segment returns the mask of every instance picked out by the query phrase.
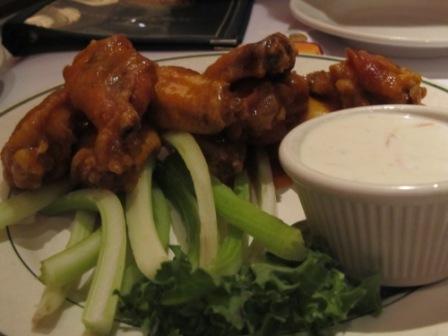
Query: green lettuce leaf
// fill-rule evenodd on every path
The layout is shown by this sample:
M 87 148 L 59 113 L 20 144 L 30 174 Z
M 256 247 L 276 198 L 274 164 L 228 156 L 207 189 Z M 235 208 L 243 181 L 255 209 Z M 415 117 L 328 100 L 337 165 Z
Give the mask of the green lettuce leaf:
M 172 247 L 176 257 L 172 261 L 164 263 L 154 282 L 146 279 L 136 284 L 129 294 L 121 297 L 120 314 L 125 322 L 142 327 L 146 333 L 154 336 L 163 335 L 276 335 L 297 334 L 301 332 L 316 334 L 348 319 L 351 314 L 374 312 L 380 310 L 379 285 L 376 278 L 370 278 L 363 281 L 354 283 L 348 280 L 328 255 L 312 250 L 301 264 L 287 263 L 277 258 L 273 258 L 266 262 L 243 266 L 237 274 L 220 278 L 213 277 L 203 270 L 192 266 L 183 252 L 178 247 Z

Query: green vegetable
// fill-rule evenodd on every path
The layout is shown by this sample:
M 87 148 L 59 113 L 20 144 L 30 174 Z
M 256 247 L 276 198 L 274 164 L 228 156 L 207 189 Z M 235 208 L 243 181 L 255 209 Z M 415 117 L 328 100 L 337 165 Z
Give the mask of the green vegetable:
M 64 302 L 70 289 L 76 285 L 73 283 L 63 286 L 48 286 L 45 288 L 40 301 L 33 317 L 33 324 L 36 325 L 49 316 L 55 313 L 59 309 L 60 309 Z M 67 248 L 73 246 L 91 235 L 94 228 L 95 220 L 95 215 L 85 211 L 77 211 L 73 221 L 69 240 L 67 244 Z
M 276 217 L 277 206 L 276 193 L 269 157 L 263 148 L 257 148 L 255 152 L 256 162 L 256 178 L 255 187 L 258 206 L 264 211 Z M 249 260 L 255 261 L 263 259 L 265 252 L 265 248 L 263 244 L 254 238 L 249 248 L 248 255 Z
M 266 152 L 261 148 L 257 148 L 256 153 L 257 179 L 256 185 L 257 199 L 259 207 L 264 211 L 274 216 L 276 215 L 277 210 L 277 206 L 276 193 L 273 178 L 270 162 L 269 158 Z
M 141 272 L 148 278 L 154 277 L 162 262 L 168 260 L 168 255 L 159 238 L 154 220 L 151 195 L 152 185 L 152 175 L 154 167 L 154 161 L 151 159 L 143 170 L 135 187 L 126 197 L 126 219 L 130 244 L 136 264 Z
M 122 285 L 120 293 L 126 294 L 130 293 L 131 290 L 134 285 L 139 281 L 144 278 L 144 276 L 140 271 L 135 263 L 136 262 L 130 262 L 125 268 Z
M 227 226 L 227 234 L 224 238 L 219 248 L 216 258 L 212 263 L 208 270 L 211 273 L 215 275 L 232 275 L 238 272 L 243 263 L 247 247 L 247 237 L 241 230 L 233 226 Z M 234 186 L 235 194 L 244 200 L 249 201 L 250 195 L 250 188 L 249 179 L 246 173 L 244 172 L 236 176 Z
M 252 236 L 263 244 L 268 251 L 284 259 L 300 261 L 305 258 L 307 251 L 300 231 L 288 225 L 279 219 L 261 210 L 256 206 L 249 202 L 241 199 L 228 187 L 224 185 L 217 180 L 213 178 L 213 191 L 218 215 L 227 222 L 233 225 Z
M 171 208 L 169 203 L 162 191 L 154 182 L 152 190 L 152 204 L 154 215 L 154 219 L 156 226 L 157 232 L 161 243 L 165 250 L 169 249 L 168 248 L 170 236 L 170 231 L 172 222 L 171 215 Z
M 192 183 L 184 163 L 178 155 L 171 155 L 158 165 L 155 174 L 157 180 L 162 190 L 179 214 L 185 227 L 186 241 L 188 249 L 188 256 L 193 265 L 198 265 L 199 259 L 199 220 L 197 204 L 193 191 Z M 176 223 L 174 220 L 172 228 L 176 228 Z
M 71 186 L 66 182 L 51 184 L 32 191 L 26 191 L 19 194 L 15 195 L 4 201 L 0 202 L 0 231 L 8 226 L 15 224 L 28 217 L 35 214 L 37 212 L 50 204 L 59 197 L 69 191 Z
M 143 327 L 145 335 L 183 335 L 187 336 L 214 335 L 279 335 L 301 331 L 307 331 L 313 333 L 347 319 L 350 313 L 355 314 L 362 304 L 364 310 L 368 301 L 370 312 L 380 309 L 379 301 L 370 299 L 379 297 L 379 286 L 352 283 L 336 268 L 331 258 L 319 252 L 311 251 L 302 263 L 287 264 L 278 259 L 241 268 L 237 274 L 222 278 L 218 281 L 203 270 L 192 267 L 187 258 L 179 249 L 173 249 L 176 256 L 174 260 L 163 264 L 154 281 L 145 280 L 135 285 L 129 295 L 121 296 L 120 317 L 127 323 Z
M 98 210 L 100 214 L 102 227 L 101 240 L 101 245 L 96 268 L 91 286 L 88 295 L 83 315 L 83 321 L 88 330 L 97 334 L 106 335 L 110 333 L 113 324 L 118 297 L 113 293 L 120 289 L 125 265 L 126 251 L 126 229 L 124 215 L 122 206 L 117 196 L 111 192 L 106 190 L 95 190 L 87 189 L 72 192 L 59 199 L 46 209 L 47 213 L 56 213 L 73 209 Z
M 196 141 L 191 134 L 182 132 L 169 132 L 164 134 L 164 139 L 170 143 L 177 151 L 183 159 L 192 179 L 198 206 L 198 213 L 200 221 L 199 238 L 200 247 L 199 250 L 199 265 L 204 268 L 208 267 L 217 254 L 218 248 L 218 228 L 214 201 L 209 172 L 207 163 Z
M 41 272 L 40 279 L 46 286 L 58 287 L 66 285 L 76 280 L 86 272 L 96 265 L 101 245 L 102 236 L 101 229 L 99 229 L 87 238 L 72 246 L 46 259 L 41 262 Z

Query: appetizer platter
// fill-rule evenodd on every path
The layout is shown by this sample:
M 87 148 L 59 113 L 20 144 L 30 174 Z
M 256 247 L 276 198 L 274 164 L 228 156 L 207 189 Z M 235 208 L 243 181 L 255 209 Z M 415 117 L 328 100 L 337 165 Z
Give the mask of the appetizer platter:
M 383 302 L 383 312 L 378 316 L 355 317 L 380 311 L 378 282 L 375 276 L 355 281 L 344 275 L 326 253 L 310 243 L 293 224 L 305 219 L 299 200 L 283 174 L 278 172 L 275 155 L 276 145 L 292 127 L 308 119 L 346 107 L 380 103 L 423 104 L 439 107 L 448 106 L 448 92 L 411 71 L 398 67 L 385 58 L 349 49 L 346 59 L 294 55 L 287 39 L 276 33 L 259 42 L 240 47 L 226 54 L 210 54 L 151 61 L 137 52 L 123 36 L 117 36 L 92 43 L 64 70 L 65 86 L 44 89 L 41 93 L 0 113 L 3 179 L 0 191 L 7 201 L 1 203 L 0 248 L 3 287 L 0 291 L 0 331 L 6 335 L 38 334 L 43 331 L 52 335 L 80 335 L 86 330 L 93 334 L 141 334 L 140 327 L 154 335 L 231 334 L 272 334 L 272 330 L 288 333 L 305 330 L 313 332 L 337 325 L 350 336 L 374 332 L 414 335 L 447 330 L 442 312 L 448 301 L 443 299 L 444 283 L 418 288 L 407 289 Z M 280 306 L 270 301 L 271 286 L 281 281 L 277 267 L 299 277 L 301 266 L 315 263 L 325 270 L 319 281 L 309 277 L 303 280 L 326 284 L 307 290 L 296 304 L 284 296 L 298 295 L 304 289 L 278 294 Z M 418 310 L 422 304 L 435 306 L 430 317 Z M 369 294 L 368 309 L 355 309 Z M 373 65 L 380 76 L 374 77 L 366 71 Z M 255 238 L 250 245 L 243 232 Z M 158 311 L 148 307 L 157 300 Z M 285 312 L 272 315 L 281 305 Z M 295 288 L 297 283 L 281 283 Z M 261 311 L 264 304 L 272 310 Z

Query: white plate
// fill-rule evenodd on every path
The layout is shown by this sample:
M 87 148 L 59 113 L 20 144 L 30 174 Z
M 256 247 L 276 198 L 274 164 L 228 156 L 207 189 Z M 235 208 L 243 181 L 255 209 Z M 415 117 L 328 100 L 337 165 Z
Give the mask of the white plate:
M 31 331 L 31 318 L 44 287 L 37 279 L 40 260 L 62 249 L 68 236 L 67 225 L 69 221 L 65 218 L 55 218 L 49 219 L 40 217 L 33 221 L 12 227 L 6 231 L 0 232 L 0 333 L 10 336 L 40 335 Z M 356 319 L 349 323 L 346 335 L 367 335 L 371 333 L 389 335 L 448 335 L 448 281 L 438 284 L 409 292 L 393 299 L 394 302 L 385 307 L 382 315 L 378 318 L 366 317 Z M 79 302 L 75 295 L 67 304 L 58 321 L 47 331 L 49 335 L 80 336 L 83 332 L 81 317 L 82 309 L 74 301 Z M 0 113 L 0 145 L 2 146 L 20 118 L 47 95 L 50 89 L 42 88 L 43 92 L 24 101 Z M 304 218 L 297 196 L 289 190 L 279 195 L 278 213 L 280 217 L 290 224 Z M 317 70 L 327 69 L 337 59 L 326 57 L 302 56 L 297 58 L 296 69 L 299 73 L 305 74 Z M 200 71 L 216 59 L 216 54 L 166 59 L 159 62 L 165 65 L 177 65 L 192 68 Z M 429 94 L 424 100 L 427 105 L 442 107 L 448 107 L 448 90 L 428 82 L 424 82 Z M 116 334 L 135 334 L 135 331 L 125 330 L 121 327 Z
M 295 18 L 311 27 L 329 34 L 341 37 L 362 48 L 388 55 L 408 57 L 431 57 L 448 55 L 448 2 L 444 0 L 356 0 L 340 0 L 336 1 L 322 0 L 290 0 L 290 8 Z

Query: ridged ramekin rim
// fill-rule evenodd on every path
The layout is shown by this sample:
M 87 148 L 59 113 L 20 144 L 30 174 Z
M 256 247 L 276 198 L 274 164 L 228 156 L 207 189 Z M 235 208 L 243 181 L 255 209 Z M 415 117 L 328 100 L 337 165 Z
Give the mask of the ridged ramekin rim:
M 337 192 L 354 195 L 379 196 L 386 198 L 393 197 L 411 198 L 446 195 L 448 196 L 448 180 L 437 182 L 404 185 L 386 185 L 353 181 L 328 175 L 315 170 L 293 158 L 294 153 L 290 153 L 298 134 L 296 133 L 304 133 L 314 127 L 331 119 L 342 118 L 350 114 L 365 113 L 374 111 L 416 115 L 435 119 L 448 123 L 448 110 L 440 108 L 421 105 L 396 105 L 375 105 L 351 108 L 345 109 L 309 120 L 297 126 L 286 135 L 279 146 L 279 157 L 281 165 L 285 171 L 292 179 L 296 183 L 305 185 L 309 187 L 315 187 L 329 191 Z

